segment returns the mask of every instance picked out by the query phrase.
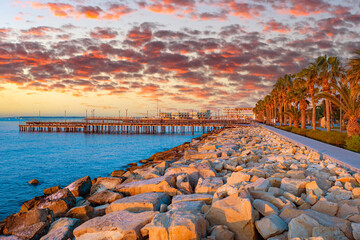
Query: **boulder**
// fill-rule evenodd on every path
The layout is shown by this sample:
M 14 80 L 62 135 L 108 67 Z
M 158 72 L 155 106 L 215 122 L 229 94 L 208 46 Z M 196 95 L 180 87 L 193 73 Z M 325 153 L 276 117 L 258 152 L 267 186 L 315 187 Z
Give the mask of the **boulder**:
M 44 195 L 50 195 L 54 193 L 55 193 L 61 189 L 60 186 L 55 186 L 53 187 L 52 187 L 44 189 Z
M 270 184 L 269 180 L 262 178 L 260 178 L 258 179 L 254 182 L 250 184 L 246 185 L 246 187 L 252 190 L 259 191 L 263 191 L 267 192 L 270 186 Z
M 115 191 L 118 192 L 123 193 L 127 195 L 134 195 L 143 193 L 154 192 L 162 192 L 166 193 L 171 196 L 174 196 L 182 193 L 173 187 L 175 187 L 175 176 L 173 175 L 166 175 L 161 177 L 149 179 L 147 180 L 137 181 L 119 185 L 115 188 Z
M 51 224 L 50 228 L 47 234 L 39 239 L 42 240 L 63 240 L 72 239 L 73 237 L 73 229 L 78 226 L 80 222 L 78 219 L 68 218 L 60 218 Z
M 296 238 L 308 238 L 312 236 L 312 232 L 314 227 L 319 227 L 320 225 L 317 221 L 310 217 L 304 214 L 301 214 L 301 215 L 297 217 L 292 219 L 289 223 L 289 228 L 288 237 L 289 239 Z
M 323 226 L 328 227 L 338 227 L 348 238 L 352 239 L 352 235 L 351 231 L 350 222 L 344 219 L 336 217 L 332 217 L 326 214 L 325 214 L 311 210 L 303 210 L 288 208 L 287 208 L 282 211 L 280 215 L 279 216 L 285 221 L 290 223 L 291 219 L 295 218 L 303 214 L 307 215 L 315 220 Z
M 330 215 L 331 216 L 335 216 L 338 210 L 338 204 L 329 201 L 323 197 L 319 199 L 316 204 L 311 207 L 312 210 L 326 214 Z
M 346 204 L 339 204 L 339 208 L 337 213 L 336 216 L 341 218 L 345 218 L 349 215 L 354 214 L 359 214 L 359 211 L 357 206 L 353 206 L 345 203 Z
M 213 195 L 209 194 L 185 194 L 183 195 L 177 195 L 173 197 L 172 202 L 173 204 L 178 202 L 191 201 L 203 201 L 207 204 L 211 204 L 212 203 Z
M 161 174 L 154 168 L 148 167 L 146 168 L 142 168 L 136 169 L 132 172 L 135 174 L 139 175 L 141 178 L 142 179 L 148 179 L 153 178 L 160 177 Z
M 207 223 L 205 219 L 201 213 L 189 211 L 190 210 L 172 210 L 165 213 L 158 213 L 150 223 L 140 230 L 143 237 L 149 236 L 149 239 L 154 240 L 161 240 L 165 239 L 172 240 L 185 240 L 200 239 L 206 236 L 206 231 Z
M 123 170 L 114 170 L 111 174 L 110 176 L 113 177 L 122 177 L 122 175 L 127 171 Z
M 150 193 L 144 193 L 128 197 L 127 197 L 117 200 L 109 205 L 106 209 L 106 214 L 117 211 L 122 210 L 126 210 L 130 212 L 153 211 L 159 211 L 160 209 L 161 204 L 166 204 L 166 205 L 170 204 L 171 200 L 169 196 L 165 193 L 154 192 Z
M 217 150 L 216 149 L 216 145 L 212 144 L 206 144 L 198 146 L 198 152 L 209 151 Z
M 211 178 L 216 176 L 216 172 L 211 166 L 210 162 L 206 160 L 203 160 L 205 161 L 193 163 L 188 166 L 195 167 L 199 172 L 199 176 L 203 178 Z
M 265 239 L 267 239 L 270 237 L 281 234 L 283 232 L 288 229 L 288 226 L 286 222 L 284 222 L 281 218 L 276 215 L 269 215 L 255 222 L 256 227 L 261 236 Z
M 94 193 L 99 192 L 105 190 L 112 190 L 114 189 L 121 184 L 123 180 L 122 178 L 112 177 L 98 177 L 94 185 L 91 187 L 90 194 L 91 195 L 96 194 Z
M 244 181 L 249 181 L 251 176 L 249 174 L 241 172 L 233 172 L 229 178 L 227 180 L 227 184 L 230 185 L 236 184 L 240 183 Z
M 78 207 L 75 207 L 69 210 L 69 211 L 66 215 L 66 217 L 79 219 L 82 222 L 89 220 L 93 215 L 93 207 L 89 206 L 82 206 Z
M 348 240 L 348 239 L 340 229 L 336 227 L 325 227 L 319 226 L 321 227 L 314 227 L 312 231 L 312 237 L 319 237 L 324 240 Z
M 281 182 L 281 184 L 280 188 L 285 191 L 287 191 L 297 196 L 300 196 L 301 194 L 301 193 L 305 192 L 307 181 L 301 179 L 283 178 Z
M 218 153 L 214 151 L 212 152 L 204 152 L 193 154 L 188 156 L 189 159 L 195 160 L 212 159 L 216 159 L 218 157 Z
M 178 175 L 176 178 L 176 186 L 178 190 L 185 194 L 192 194 L 193 192 L 193 188 L 190 183 L 190 179 L 189 179 L 188 175 L 182 174 L 184 175 Z
M 330 188 L 328 193 L 326 194 L 325 198 L 329 200 L 330 201 L 335 202 L 339 202 L 344 200 L 348 200 L 352 198 L 352 196 L 353 196 L 351 191 L 348 191 L 340 187 L 339 187 L 333 186 L 335 187 Z
M 69 189 L 65 188 L 58 191 L 57 192 L 46 197 L 38 204 L 37 208 L 41 209 L 45 209 L 48 208 L 52 211 L 55 218 L 64 217 L 68 210 L 73 207 L 76 203 L 76 199 L 70 191 Z
M 198 194 L 214 194 L 218 188 L 224 184 L 223 181 L 223 179 L 218 177 L 213 177 L 209 178 L 204 178 L 206 179 L 200 178 L 197 185 L 195 189 L 195 192 Z
M 255 231 L 253 211 L 250 200 L 247 198 L 241 198 L 235 194 L 218 201 L 214 202 L 211 207 L 206 216 L 207 219 L 212 226 L 217 225 L 226 225 L 235 235 L 235 240 L 255 239 Z
M 37 179 L 33 179 L 29 181 L 28 180 L 28 184 L 32 185 L 36 185 L 40 183 L 39 182 Z
M 234 233 L 229 230 L 227 226 L 223 225 L 217 225 L 211 228 L 211 232 L 210 236 L 216 237 L 215 238 L 215 239 L 228 240 L 233 240 L 234 238 Z
M 87 221 L 78 227 L 74 229 L 73 233 L 76 239 L 77 240 L 100 239 L 129 239 L 133 240 L 140 239 L 140 230 L 153 219 L 156 214 L 155 212 L 149 211 L 138 213 L 133 213 L 126 211 L 117 211 L 105 215 L 101 217 L 97 217 Z
M 7 235 L 14 235 L 20 238 L 27 239 L 39 239 L 45 232 L 48 227 L 53 221 L 53 216 L 51 210 L 47 209 L 39 209 L 35 208 L 26 212 L 21 212 L 8 216 L 4 221 L 5 223 L 3 227 L 2 232 Z
M 253 207 L 258 211 L 264 216 L 275 215 L 273 214 L 278 215 L 279 213 L 279 211 L 276 206 L 275 207 L 272 203 L 258 199 L 255 199 L 253 202 Z
M 117 193 L 107 190 L 106 190 L 96 193 L 87 199 L 91 204 L 95 206 L 102 205 L 114 202 L 115 201 L 122 198 L 124 196 L 121 194 Z
M 175 211 L 183 211 L 200 212 L 198 213 L 202 212 L 204 206 L 207 206 L 204 201 L 181 201 L 183 202 L 179 202 L 173 203 L 167 207 L 170 212 L 170 210 Z
M 353 231 L 352 231 L 354 239 L 356 240 L 360 240 L 360 223 L 351 223 L 351 227 Z
M 66 188 L 70 190 L 75 197 L 81 196 L 84 197 L 89 193 L 92 186 L 91 180 L 89 176 L 85 176 L 85 177 L 79 179 L 68 185 Z

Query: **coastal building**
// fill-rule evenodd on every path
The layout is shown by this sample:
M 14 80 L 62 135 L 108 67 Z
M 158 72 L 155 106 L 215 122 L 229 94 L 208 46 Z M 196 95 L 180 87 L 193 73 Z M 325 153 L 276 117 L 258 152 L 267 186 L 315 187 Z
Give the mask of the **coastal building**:
M 225 117 L 228 119 L 254 119 L 255 117 L 253 110 L 254 109 L 249 107 L 243 108 L 238 107 L 236 108 L 227 108 L 223 109 L 224 118 Z
M 200 110 L 202 111 L 194 112 L 161 112 L 160 114 L 160 118 L 165 119 L 211 119 L 211 110 Z

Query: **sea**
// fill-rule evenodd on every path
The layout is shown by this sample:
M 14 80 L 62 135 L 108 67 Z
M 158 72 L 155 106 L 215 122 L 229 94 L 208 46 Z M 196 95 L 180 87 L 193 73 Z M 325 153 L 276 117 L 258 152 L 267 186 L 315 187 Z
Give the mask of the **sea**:
M 9 215 L 18 212 L 22 204 L 36 196 L 41 196 L 45 188 L 56 186 L 64 187 L 76 180 L 87 175 L 93 178 L 110 176 L 111 172 L 115 170 L 125 169 L 129 163 L 149 158 L 153 153 L 168 150 L 201 135 L 199 131 L 194 136 L 190 133 L 180 134 L 146 135 L 91 134 L 77 133 L 59 133 L 53 132 L 49 133 L 19 132 L 19 124 L 26 121 L 39 120 L 35 117 L 17 117 L 15 118 L 0 118 L 0 221 Z M 63 121 L 62 117 L 42 117 L 40 121 Z M 39 185 L 28 185 L 28 181 L 35 178 L 40 181 Z M 84 118 L 72 117 L 67 117 L 67 121 L 80 121 Z

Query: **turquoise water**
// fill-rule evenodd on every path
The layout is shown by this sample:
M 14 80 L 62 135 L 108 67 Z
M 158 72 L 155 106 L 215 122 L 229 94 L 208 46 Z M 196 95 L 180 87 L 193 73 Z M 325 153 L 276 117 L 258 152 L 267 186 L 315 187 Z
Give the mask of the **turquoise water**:
M 27 119 L 7 119 L 0 119 L 0 221 L 11 214 L 19 211 L 22 203 L 36 196 L 42 195 L 45 188 L 58 185 L 62 187 L 81 177 L 88 175 L 92 178 L 100 176 L 109 176 L 113 170 L 124 169 L 128 163 L 148 158 L 154 153 L 172 148 L 202 134 L 198 133 L 194 136 L 190 134 L 179 135 L 110 135 L 75 133 L 39 133 L 19 132 L 18 127 L 19 122 Z M 35 187 L 26 183 L 34 178 L 38 179 L 41 183 Z M 68 120 L 80 120 L 74 118 Z

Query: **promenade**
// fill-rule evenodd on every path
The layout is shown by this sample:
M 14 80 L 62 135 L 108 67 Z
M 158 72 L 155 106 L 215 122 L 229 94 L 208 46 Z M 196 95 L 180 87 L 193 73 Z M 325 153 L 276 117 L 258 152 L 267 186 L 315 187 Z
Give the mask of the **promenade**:
M 318 152 L 323 155 L 323 159 L 328 159 L 352 170 L 360 173 L 360 154 L 338 147 L 325 143 L 315 140 L 302 136 L 289 132 L 276 128 L 263 124 L 258 124 L 261 126 L 285 138 L 291 142 L 300 146 L 304 146 L 308 148 Z

